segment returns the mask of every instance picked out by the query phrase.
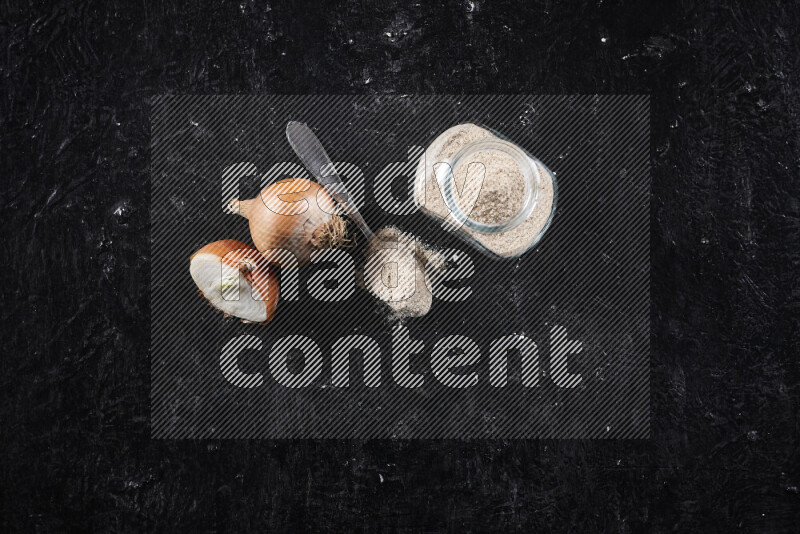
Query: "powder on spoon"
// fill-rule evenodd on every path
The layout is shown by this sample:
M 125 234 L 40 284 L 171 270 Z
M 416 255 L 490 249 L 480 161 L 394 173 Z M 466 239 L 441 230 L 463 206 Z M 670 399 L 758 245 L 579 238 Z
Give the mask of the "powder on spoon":
M 368 242 L 365 257 L 364 280 L 365 287 L 375 296 L 388 306 L 391 317 L 396 319 L 422 316 L 428 313 L 432 304 L 432 295 L 429 287 L 430 283 L 426 269 L 444 269 L 444 261 L 438 253 L 422 245 L 417 238 L 394 227 L 386 227 L 375 233 Z

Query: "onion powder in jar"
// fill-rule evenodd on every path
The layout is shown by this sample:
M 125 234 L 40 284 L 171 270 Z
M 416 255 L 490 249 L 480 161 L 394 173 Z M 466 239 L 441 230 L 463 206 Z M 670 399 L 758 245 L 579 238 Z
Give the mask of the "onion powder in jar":
M 417 166 L 414 191 L 414 203 L 427 215 L 444 222 L 444 226 L 485 254 L 495 258 L 507 259 L 519 256 L 539 242 L 551 223 L 556 207 L 557 188 L 555 178 L 543 163 L 515 144 L 482 127 L 468 123 L 455 126 L 440 134 L 426 150 Z

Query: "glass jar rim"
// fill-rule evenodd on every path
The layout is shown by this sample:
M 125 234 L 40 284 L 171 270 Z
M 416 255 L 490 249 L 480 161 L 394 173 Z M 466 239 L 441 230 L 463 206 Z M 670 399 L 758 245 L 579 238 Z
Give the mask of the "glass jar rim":
M 522 224 L 531 214 L 537 203 L 540 180 L 538 169 L 535 169 L 536 163 L 527 153 L 514 143 L 500 139 L 481 139 L 467 144 L 436 169 L 435 176 L 444 201 L 450 213 L 458 223 L 477 232 L 490 234 L 508 231 Z M 455 171 L 465 158 L 482 151 L 499 151 L 509 156 L 514 160 L 523 176 L 525 191 L 523 197 L 523 202 L 516 214 L 507 220 L 497 224 L 488 224 L 477 221 L 469 217 L 455 201 L 454 194 L 457 190 L 454 181 L 454 175 Z

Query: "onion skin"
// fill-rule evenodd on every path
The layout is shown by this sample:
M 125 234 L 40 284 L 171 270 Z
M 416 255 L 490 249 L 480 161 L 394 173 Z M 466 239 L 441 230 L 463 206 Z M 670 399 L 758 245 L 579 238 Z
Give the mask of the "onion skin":
M 253 247 L 237 240 L 226 239 L 210 243 L 198 250 L 190 257 L 190 261 L 194 259 L 197 255 L 205 253 L 221 257 L 226 264 L 236 268 L 239 263 L 231 252 L 237 250 L 242 251 L 241 258 L 246 258 Z
M 264 257 L 252 246 L 236 240 L 222 240 L 207 244 L 193 254 L 190 258 L 190 264 L 197 256 L 206 255 L 218 257 L 220 262 L 239 270 L 244 278 L 258 293 L 266 308 L 266 320 L 255 324 L 266 324 L 274 318 L 280 295 L 278 272 L 276 268 L 268 263 Z M 204 293 L 200 290 L 201 295 L 216 309 L 218 309 Z M 256 322 L 246 320 L 241 318 L 243 322 Z
M 306 266 L 310 261 L 310 255 L 315 251 L 326 247 L 320 244 L 323 227 L 338 219 L 336 203 L 323 186 L 310 180 L 298 178 L 289 178 L 272 184 L 262 190 L 258 197 L 242 201 L 234 198 L 229 205 L 230 210 L 248 219 L 251 237 L 256 248 L 262 253 L 274 249 L 287 250 L 296 256 L 299 266 Z

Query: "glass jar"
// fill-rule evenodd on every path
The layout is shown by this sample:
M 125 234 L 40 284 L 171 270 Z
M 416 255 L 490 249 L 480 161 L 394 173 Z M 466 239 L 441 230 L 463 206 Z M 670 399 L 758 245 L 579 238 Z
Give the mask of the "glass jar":
M 461 124 L 447 130 L 430 145 L 418 164 L 414 193 L 415 204 L 428 216 L 443 222 L 443 226 L 486 255 L 498 259 L 516 258 L 537 244 L 550 226 L 556 209 L 557 187 L 554 175 L 542 162 L 514 143 L 491 130 L 472 124 Z M 483 180 L 479 181 L 471 174 L 470 165 L 475 163 L 483 164 Z M 465 174 L 460 192 L 455 181 Z

